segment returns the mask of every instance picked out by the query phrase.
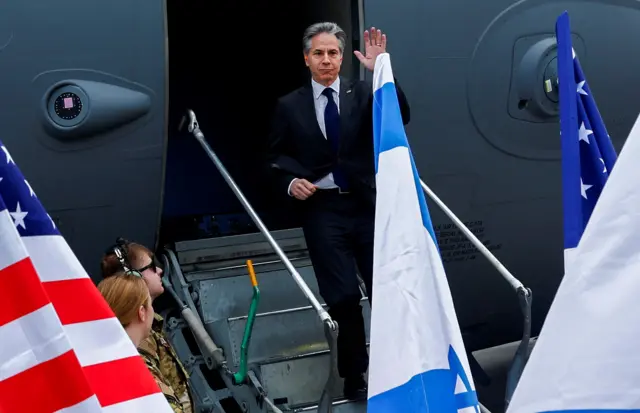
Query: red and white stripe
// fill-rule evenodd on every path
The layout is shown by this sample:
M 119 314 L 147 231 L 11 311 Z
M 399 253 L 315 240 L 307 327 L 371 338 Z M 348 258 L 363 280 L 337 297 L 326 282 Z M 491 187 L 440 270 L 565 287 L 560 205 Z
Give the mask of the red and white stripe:
M 0 211 L 0 413 L 92 413 L 173 412 L 130 339 L 62 236 L 20 237 L 8 212 Z

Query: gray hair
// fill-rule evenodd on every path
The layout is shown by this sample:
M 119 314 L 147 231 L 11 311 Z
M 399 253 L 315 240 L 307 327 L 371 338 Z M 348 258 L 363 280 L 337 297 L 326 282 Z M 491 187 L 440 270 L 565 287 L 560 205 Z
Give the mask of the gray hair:
M 303 50 L 305 55 L 309 53 L 311 46 L 312 38 L 318 34 L 325 33 L 335 35 L 338 40 L 340 53 L 343 54 L 344 52 L 346 40 L 346 34 L 336 23 L 330 22 L 319 22 L 321 23 L 316 23 L 308 27 L 305 31 L 303 37 Z

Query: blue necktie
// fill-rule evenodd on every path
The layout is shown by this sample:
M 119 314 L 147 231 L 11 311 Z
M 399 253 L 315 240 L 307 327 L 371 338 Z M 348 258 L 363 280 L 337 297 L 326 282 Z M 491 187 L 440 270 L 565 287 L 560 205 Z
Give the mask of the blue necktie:
M 331 88 L 325 88 L 322 93 L 328 100 L 324 113 L 324 117 L 326 136 L 329 144 L 335 155 L 337 156 L 338 152 L 340 135 L 340 117 L 338 109 L 333 97 L 333 92 Z M 332 171 L 335 184 L 340 187 L 343 191 L 348 189 L 347 181 L 344 175 L 338 166 L 336 165 Z

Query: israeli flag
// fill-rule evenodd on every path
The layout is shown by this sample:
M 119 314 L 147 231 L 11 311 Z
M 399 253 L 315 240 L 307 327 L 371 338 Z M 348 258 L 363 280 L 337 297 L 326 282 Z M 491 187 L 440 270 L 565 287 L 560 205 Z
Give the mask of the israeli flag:
M 375 63 L 373 88 L 374 92 L 373 114 L 374 146 L 377 192 L 375 219 L 373 285 L 368 406 L 368 413 L 402 413 L 425 412 L 434 413 L 479 412 L 479 406 L 454 308 L 452 299 L 420 181 L 404 130 L 389 55 L 385 53 L 378 56 Z

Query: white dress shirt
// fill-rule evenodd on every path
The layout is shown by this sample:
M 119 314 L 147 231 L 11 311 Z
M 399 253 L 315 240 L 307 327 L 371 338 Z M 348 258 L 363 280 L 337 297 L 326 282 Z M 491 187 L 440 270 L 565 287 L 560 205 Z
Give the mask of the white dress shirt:
M 324 112 L 329 99 L 322 93 L 326 87 L 311 79 L 312 85 L 315 111 L 317 120 L 322 133 L 326 140 L 326 129 L 324 119 Z M 329 174 L 312 183 L 322 189 L 338 188 L 334 181 L 333 174 L 329 172 Z M 328 87 L 332 89 L 334 101 L 340 111 L 339 97 L 340 83 L 340 79 L 339 77 Z M 293 179 L 289 185 L 288 190 L 288 194 L 291 195 L 291 186 L 294 180 Z

